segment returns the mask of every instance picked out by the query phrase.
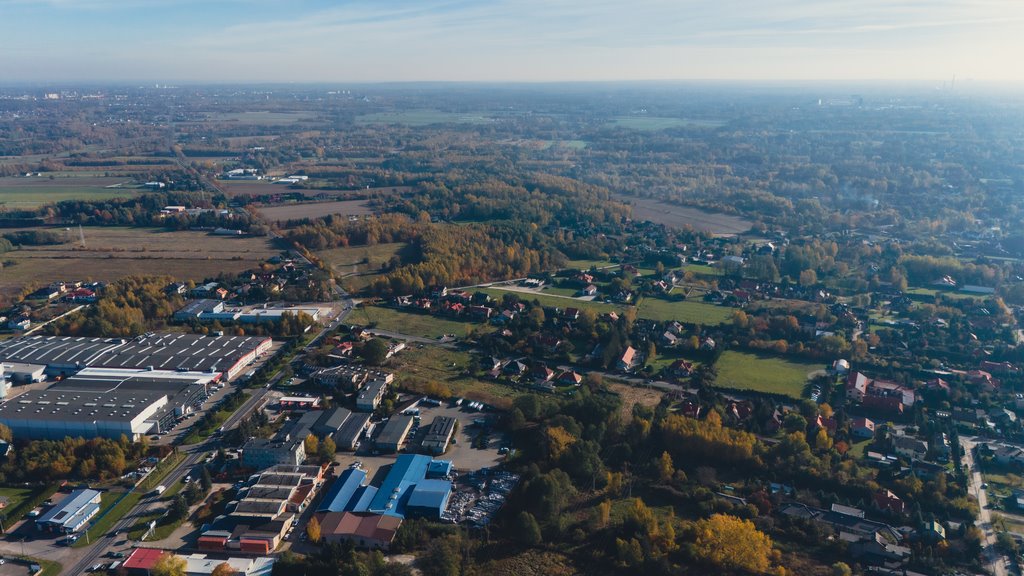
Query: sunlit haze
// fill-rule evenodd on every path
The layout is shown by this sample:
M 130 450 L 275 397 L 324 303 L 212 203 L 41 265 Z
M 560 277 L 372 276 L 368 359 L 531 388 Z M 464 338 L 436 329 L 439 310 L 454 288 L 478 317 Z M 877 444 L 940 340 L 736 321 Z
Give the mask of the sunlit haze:
M 0 76 L 5 82 L 92 81 L 301 82 L 326 81 L 542 81 L 676 79 L 840 80 L 855 79 L 944 81 L 953 78 L 1021 82 L 1024 70 L 1013 61 L 1024 52 L 1024 3 L 1017 0 L 633 0 L 436 0 L 356 1 L 290 0 L 0 0 Z

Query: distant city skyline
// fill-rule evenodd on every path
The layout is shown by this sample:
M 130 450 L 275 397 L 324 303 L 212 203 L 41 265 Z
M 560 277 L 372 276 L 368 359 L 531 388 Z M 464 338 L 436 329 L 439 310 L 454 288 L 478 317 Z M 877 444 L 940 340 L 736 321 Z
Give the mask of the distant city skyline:
M 310 82 L 687 80 L 929 80 L 939 82 L 951 79 L 1024 82 L 1024 70 L 1013 62 L 1024 50 L 1024 3 L 1017 0 L 630 0 L 350 0 L 0 0 L 0 78 L 4 82 Z

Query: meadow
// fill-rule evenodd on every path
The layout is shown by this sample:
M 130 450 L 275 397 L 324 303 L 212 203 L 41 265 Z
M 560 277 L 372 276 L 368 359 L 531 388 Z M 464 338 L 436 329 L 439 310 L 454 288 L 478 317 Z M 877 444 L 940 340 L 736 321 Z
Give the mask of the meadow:
M 446 334 L 452 334 L 460 338 L 465 337 L 468 331 L 473 328 L 481 328 L 489 331 L 486 324 L 479 324 L 454 320 L 430 315 L 425 313 L 411 312 L 376 306 L 361 306 L 348 316 L 347 320 L 353 324 L 364 325 L 373 324 L 375 328 L 385 331 L 432 339 L 436 339 Z
M 68 174 L 59 177 L 55 175 L 53 179 L 46 177 L 0 177 L 0 208 L 15 209 L 26 209 L 67 200 L 107 200 L 115 198 L 127 198 L 143 193 L 144 189 L 134 188 L 135 184 L 131 178 L 125 176 L 115 177 L 93 176 L 92 174 L 74 175 Z M 116 185 L 120 185 L 125 187 L 111 188 Z
M 717 385 L 724 387 L 785 395 L 795 398 L 800 398 L 809 375 L 813 372 L 825 368 L 824 364 L 730 350 L 723 353 L 716 364 L 718 370 Z

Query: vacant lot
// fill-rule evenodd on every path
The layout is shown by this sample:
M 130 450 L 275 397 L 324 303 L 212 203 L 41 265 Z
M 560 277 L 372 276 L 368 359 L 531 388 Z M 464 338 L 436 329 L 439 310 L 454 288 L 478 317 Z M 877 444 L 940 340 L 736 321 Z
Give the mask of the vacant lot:
M 355 118 L 355 123 L 364 125 L 373 124 L 397 124 L 409 126 L 426 126 L 434 124 L 449 123 L 480 124 L 493 121 L 481 113 L 453 113 L 427 109 L 377 113 L 362 115 Z
M 733 351 L 725 351 L 716 364 L 718 371 L 717 384 L 724 387 L 787 395 L 796 398 L 800 398 L 805 384 L 810 373 L 825 367 L 821 364 L 772 356 Z
M 220 272 L 235 273 L 255 267 L 278 252 L 266 237 L 240 238 L 211 236 L 203 232 L 168 232 L 161 229 L 112 227 L 108 228 L 84 228 L 85 248 L 81 246 L 77 228 L 66 231 L 67 244 L 52 246 L 30 246 L 4 254 L 5 265 L 0 273 L 0 292 L 11 294 L 30 284 L 42 284 L 57 280 L 111 280 L 129 275 L 150 274 L 167 274 L 182 280 L 197 280 L 217 276 Z
M 316 256 L 329 265 L 337 277 L 341 279 L 342 284 L 351 290 L 358 290 L 363 288 L 380 276 L 381 265 L 385 264 L 393 257 L 401 255 L 408 250 L 408 243 L 387 243 L 368 246 L 350 247 L 331 249 L 317 252 Z
M 259 212 L 269 221 L 283 221 L 307 218 L 316 218 L 332 214 L 347 216 L 362 216 L 374 213 L 368 206 L 366 200 L 348 200 L 344 201 L 296 204 L 258 208 Z
M 687 226 L 721 236 L 731 236 L 748 231 L 753 226 L 751 222 L 737 216 L 709 212 L 696 208 L 678 206 L 655 199 L 616 195 L 614 199 L 632 206 L 632 217 L 636 220 L 644 220 L 673 227 L 680 228 Z
M 102 177 L 87 175 L 67 175 L 51 179 L 47 177 L 8 177 L 0 178 L 0 208 L 15 209 L 23 209 L 66 200 L 106 200 L 114 198 L 123 198 L 135 196 L 145 190 L 133 188 L 134 184 L 130 178 L 122 177 Z M 110 188 L 116 185 L 124 185 L 124 188 Z
M 348 320 L 355 324 L 365 325 L 374 324 L 377 329 L 425 338 L 438 338 L 446 334 L 453 334 L 457 337 L 465 337 L 468 330 L 475 327 L 484 329 L 488 328 L 485 324 L 476 324 L 432 316 L 424 313 L 410 312 L 388 308 L 373 306 L 363 306 L 348 316 Z
M 422 348 L 411 347 L 400 353 L 388 363 L 388 369 L 395 372 L 395 379 L 399 386 L 419 390 L 424 383 L 437 383 L 447 386 L 452 395 L 484 402 L 501 407 L 510 407 L 510 399 L 523 393 L 511 387 L 487 380 L 483 380 L 467 376 L 465 372 L 471 361 L 470 353 L 451 350 L 436 346 L 426 346 Z

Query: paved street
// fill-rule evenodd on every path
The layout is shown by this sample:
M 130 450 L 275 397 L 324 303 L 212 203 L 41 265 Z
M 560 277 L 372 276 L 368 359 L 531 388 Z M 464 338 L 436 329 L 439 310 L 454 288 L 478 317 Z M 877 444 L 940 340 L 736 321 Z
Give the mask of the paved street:
M 970 471 L 968 492 L 976 497 L 979 507 L 979 516 L 975 524 L 984 532 L 984 548 L 982 554 L 992 576 L 1006 576 L 1011 573 L 1007 570 L 1009 559 L 997 550 L 996 545 L 996 534 L 992 524 L 991 513 L 988 507 L 987 495 L 985 490 L 981 488 L 983 482 L 981 473 L 976 469 L 973 452 L 976 445 L 976 439 L 961 437 L 960 441 L 965 453 L 963 460 L 964 467 Z

